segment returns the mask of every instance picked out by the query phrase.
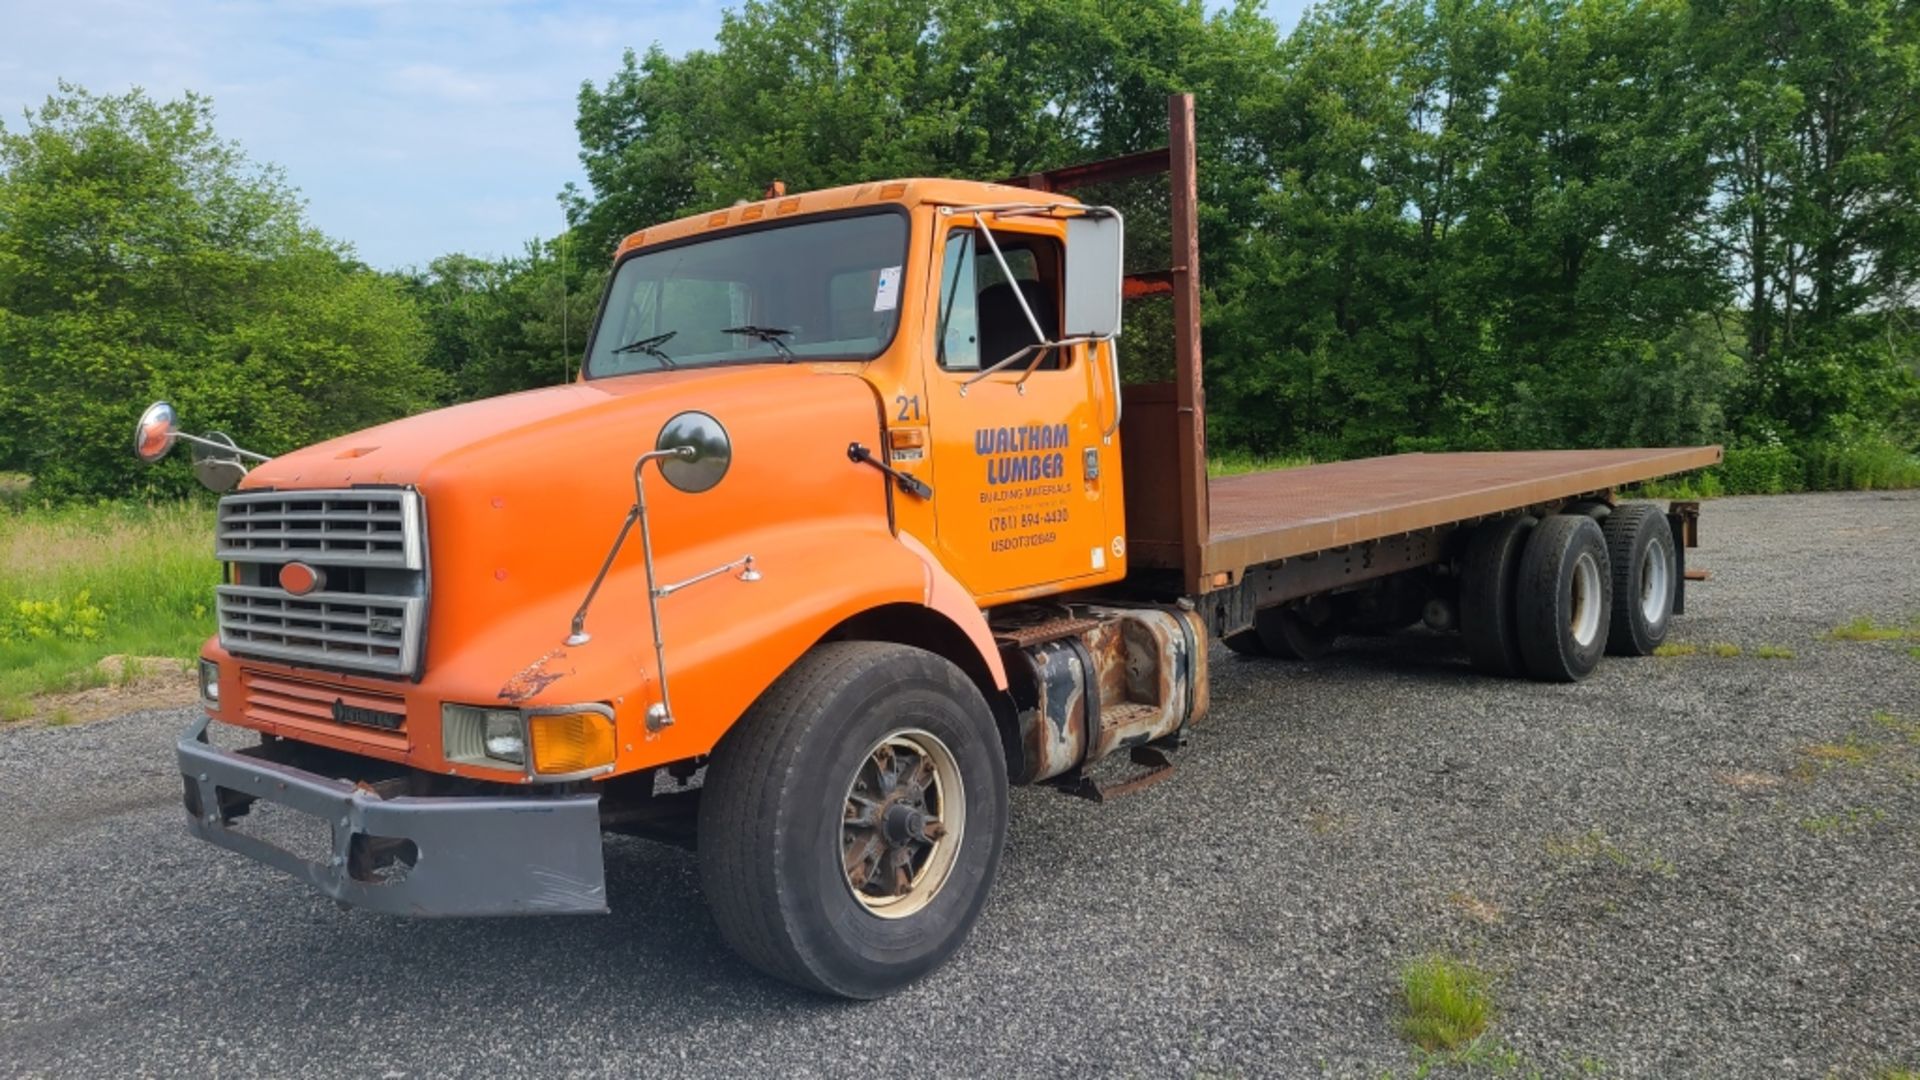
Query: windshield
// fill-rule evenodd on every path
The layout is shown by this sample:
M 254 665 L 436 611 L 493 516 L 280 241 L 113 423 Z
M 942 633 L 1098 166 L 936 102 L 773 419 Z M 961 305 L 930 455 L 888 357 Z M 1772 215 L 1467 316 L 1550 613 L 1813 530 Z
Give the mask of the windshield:
M 898 323 L 901 273 L 906 257 L 908 222 L 904 214 L 888 211 L 787 224 L 720 236 L 638 254 L 619 263 L 592 340 L 586 372 L 591 377 L 720 363 L 822 359 L 871 360 L 888 346 Z

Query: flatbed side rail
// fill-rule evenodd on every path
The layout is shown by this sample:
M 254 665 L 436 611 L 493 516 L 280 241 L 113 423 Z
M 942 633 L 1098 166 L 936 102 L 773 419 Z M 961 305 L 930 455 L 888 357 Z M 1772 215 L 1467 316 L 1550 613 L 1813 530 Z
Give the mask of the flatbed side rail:
M 1202 592 L 1238 581 L 1249 567 L 1556 503 L 1719 463 L 1721 447 L 1700 447 L 1586 451 L 1543 451 L 1399 455 L 1214 480 L 1215 504 L 1219 511 L 1206 553 Z M 1396 494 L 1394 486 L 1413 493 Z

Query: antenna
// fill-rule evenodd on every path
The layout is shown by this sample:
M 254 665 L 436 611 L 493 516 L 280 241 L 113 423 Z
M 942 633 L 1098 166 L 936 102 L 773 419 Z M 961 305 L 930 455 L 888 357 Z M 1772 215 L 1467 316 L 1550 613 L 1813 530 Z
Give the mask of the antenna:
M 563 229 L 560 239 L 560 271 L 561 289 L 560 293 L 562 333 L 563 382 L 571 382 L 569 347 L 567 280 L 567 250 L 568 230 Z

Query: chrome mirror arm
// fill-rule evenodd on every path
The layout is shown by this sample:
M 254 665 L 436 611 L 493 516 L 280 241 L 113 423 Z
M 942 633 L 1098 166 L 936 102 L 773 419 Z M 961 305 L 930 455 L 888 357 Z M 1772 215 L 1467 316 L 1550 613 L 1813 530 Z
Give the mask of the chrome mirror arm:
M 183 441 L 204 447 L 220 453 L 233 454 L 259 462 L 264 462 L 272 460 L 270 456 L 243 449 L 228 443 L 182 432 L 175 432 L 173 438 L 179 441 Z
M 959 208 L 941 208 L 942 215 L 971 214 L 976 231 L 986 242 L 1004 278 L 1012 287 L 1012 292 L 1036 339 L 1034 344 L 1025 347 L 984 369 L 962 382 L 960 391 L 963 396 L 968 388 L 1032 352 L 1034 356 L 1014 386 L 1024 395 L 1025 384 L 1049 350 L 1102 340 L 1084 336 L 1053 340 L 1042 329 L 1022 290 L 1019 286 L 996 240 L 984 220 L 985 213 L 1028 212 L 1055 208 L 1042 204 L 1009 204 L 1004 206 L 990 206 Z M 1066 203 L 1056 208 L 1093 214 L 1105 209 Z
M 994 237 L 980 214 L 974 214 L 976 232 L 987 242 L 996 262 L 1028 322 L 1037 342 L 1043 344 L 1047 342 L 1048 336 L 1041 328 L 1038 321 Z
M 572 620 L 571 631 L 563 643 L 576 648 L 593 640 L 584 628 L 588 611 L 634 525 L 639 525 L 660 701 L 647 709 L 646 722 L 649 732 L 657 732 L 674 723 L 664 652 L 665 644 L 661 627 L 660 600 L 682 589 L 736 569 L 740 569 L 739 580 L 752 583 L 761 577 L 752 554 L 682 581 L 662 586 L 657 581 L 643 482 L 644 468 L 649 461 L 671 459 L 693 460 L 699 453 L 693 446 L 683 445 L 649 451 L 639 456 L 634 467 L 635 500 L 595 578 Z
M 691 458 L 695 452 L 692 447 L 681 446 L 644 453 L 637 459 L 634 470 L 634 482 L 636 499 L 579 608 L 572 619 L 570 633 L 563 643 L 569 646 L 585 645 L 592 637 L 584 629 L 587 613 L 633 525 L 638 521 L 642 521 L 644 538 L 645 530 L 644 520 L 645 510 L 642 472 L 647 461 L 672 457 Z M 648 564 L 649 590 L 653 587 L 650 558 Z
M 962 382 L 960 390 L 963 396 L 968 388 L 990 376 L 999 372 L 1035 350 L 1042 350 L 1046 347 L 1044 342 L 1025 346 L 999 361 L 981 370 Z

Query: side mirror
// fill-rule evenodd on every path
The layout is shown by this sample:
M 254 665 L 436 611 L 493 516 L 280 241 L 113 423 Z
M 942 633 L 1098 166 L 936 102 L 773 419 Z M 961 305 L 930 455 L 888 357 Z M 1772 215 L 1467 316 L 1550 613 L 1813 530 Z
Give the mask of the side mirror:
M 159 401 L 152 404 L 144 411 L 136 427 L 134 442 L 134 452 L 137 458 L 146 464 L 153 464 L 164 458 L 174 445 L 178 432 L 176 412 L 167 401 Z
M 240 459 L 237 446 L 229 436 L 217 431 L 207 433 L 204 443 L 196 443 L 192 445 L 193 472 L 197 480 L 205 487 L 217 494 L 224 494 L 233 490 L 247 474 L 248 470 Z
M 1124 239 L 1123 220 L 1117 211 L 1101 207 L 1097 212 L 1070 218 L 1066 221 L 1065 300 L 1065 335 L 1070 338 L 1112 339 L 1120 334 Z
M 193 472 L 202 484 L 217 493 L 231 491 L 248 474 L 243 459 L 266 462 L 267 456 L 237 447 L 231 438 L 220 432 L 211 432 L 203 436 L 179 432 L 175 410 L 168 402 L 160 401 L 148 406 L 135 428 L 134 453 L 144 463 L 153 464 L 165 457 L 176 442 L 185 441 L 193 446 Z
M 660 459 L 659 469 L 665 479 L 678 490 L 692 494 L 705 492 L 717 485 L 729 470 L 732 456 L 730 437 L 722 425 L 712 416 L 697 410 L 675 415 L 663 426 L 656 441 L 656 450 L 690 449 L 693 453 Z

